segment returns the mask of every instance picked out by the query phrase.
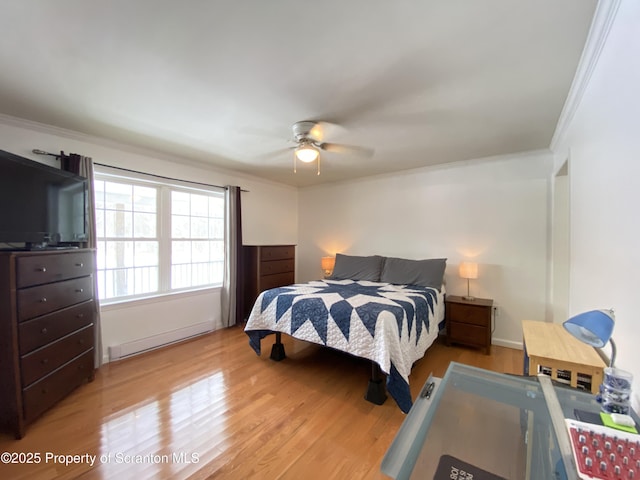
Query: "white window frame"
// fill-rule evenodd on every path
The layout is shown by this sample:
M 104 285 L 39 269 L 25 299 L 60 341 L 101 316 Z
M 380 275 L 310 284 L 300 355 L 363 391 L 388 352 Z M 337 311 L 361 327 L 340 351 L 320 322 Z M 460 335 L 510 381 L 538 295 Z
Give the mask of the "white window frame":
M 94 176 L 96 181 L 113 181 L 133 185 L 157 188 L 156 209 L 157 214 L 156 237 L 158 244 L 158 291 L 138 294 L 100 299 L 101 305 L 110 305 L 141 300 L 144 299 L 219 288 L 222 284 L 222 278 L 216 282 L 191 287 L 171 288 L 172 257 L 171 196 L 172 191 L 200 194 L 217 197 L 224 202 L 224 189 L 220 187 L 193 186 L 188 183 L 177 180 L 159 179 L 135 172 L 127 172 L 123 173 L 117 169 L 101 166 L 96 166 Z M 98 242 L 105 240 L 120 240 L 120 238 L 102 237 L 98 233 Z M 222 241 L 223 252 L 225 241 L 223 227 L 222 236 L 213 240 Z M 136 241 L 135 236 L 131 239 L 123 237 L 123 241 Z M 223 257 L 221 270 L 224 271 L 224 257 Z M 99 269 L 98 274 L 104 271 Z

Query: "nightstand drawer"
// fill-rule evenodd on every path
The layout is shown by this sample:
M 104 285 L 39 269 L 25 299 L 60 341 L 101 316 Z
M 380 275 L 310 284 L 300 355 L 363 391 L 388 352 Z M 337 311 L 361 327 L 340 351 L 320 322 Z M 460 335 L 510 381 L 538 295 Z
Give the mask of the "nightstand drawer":
M 480 346 L 484 346 L 486 342 L 487 329 L 484 327 L 466 324 L 451 321 L 449 333 L 451 342 L 457 342 Z
M 454 303 L 448 303 L 447 306 L 449 318 L 453 322 L 459 322 L 477 325 L 485 327 L 490 325 L 491 317 L 491 310 L 485 307 Z

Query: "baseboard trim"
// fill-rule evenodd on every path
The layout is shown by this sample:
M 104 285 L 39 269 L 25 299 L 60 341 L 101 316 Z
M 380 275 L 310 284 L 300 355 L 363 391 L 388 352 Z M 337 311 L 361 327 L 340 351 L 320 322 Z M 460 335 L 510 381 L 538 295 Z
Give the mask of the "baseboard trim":
M 522 342 L 519 342 L 508 340 L 496 338 L 492 338 L 492 345 L 500 346 L 514 349 L 523 350 L 523 346 Z
M 205 322 L 147 337 L 118 345 L 108 346 L 108 362 L 116 361 L 151 350 L 172 344 L 183 340 L 210 332 L 214 330 L 214 326 L 213 321 L 209 322 Z

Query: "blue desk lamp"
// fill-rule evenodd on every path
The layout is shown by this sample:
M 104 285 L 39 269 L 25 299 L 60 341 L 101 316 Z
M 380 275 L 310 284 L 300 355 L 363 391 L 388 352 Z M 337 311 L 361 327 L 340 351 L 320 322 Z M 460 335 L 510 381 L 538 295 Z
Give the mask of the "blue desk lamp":
M 614 325 L 615 318 L 613 310 L 594 310 L 581 313 L 570 318 L 563 323 L 564 328 L 574 337 L 587 344 L 597 348 L 602 348 L 610 341 L 611 347 L 610 367 L 614 366 L 616 355 L 616 345 L 611 337 Z

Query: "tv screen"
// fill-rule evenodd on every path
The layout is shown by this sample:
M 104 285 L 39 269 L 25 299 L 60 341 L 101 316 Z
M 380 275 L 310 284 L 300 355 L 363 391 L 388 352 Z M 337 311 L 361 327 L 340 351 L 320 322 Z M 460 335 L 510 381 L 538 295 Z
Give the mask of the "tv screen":
M 86 218 L 88 182 L 86 178 L 4 151 L 0 150 L 0 243 L 13 244 L 23 244 L 27 248 L 39 248 L 50 246 L 78 243 L 87 240 Z

